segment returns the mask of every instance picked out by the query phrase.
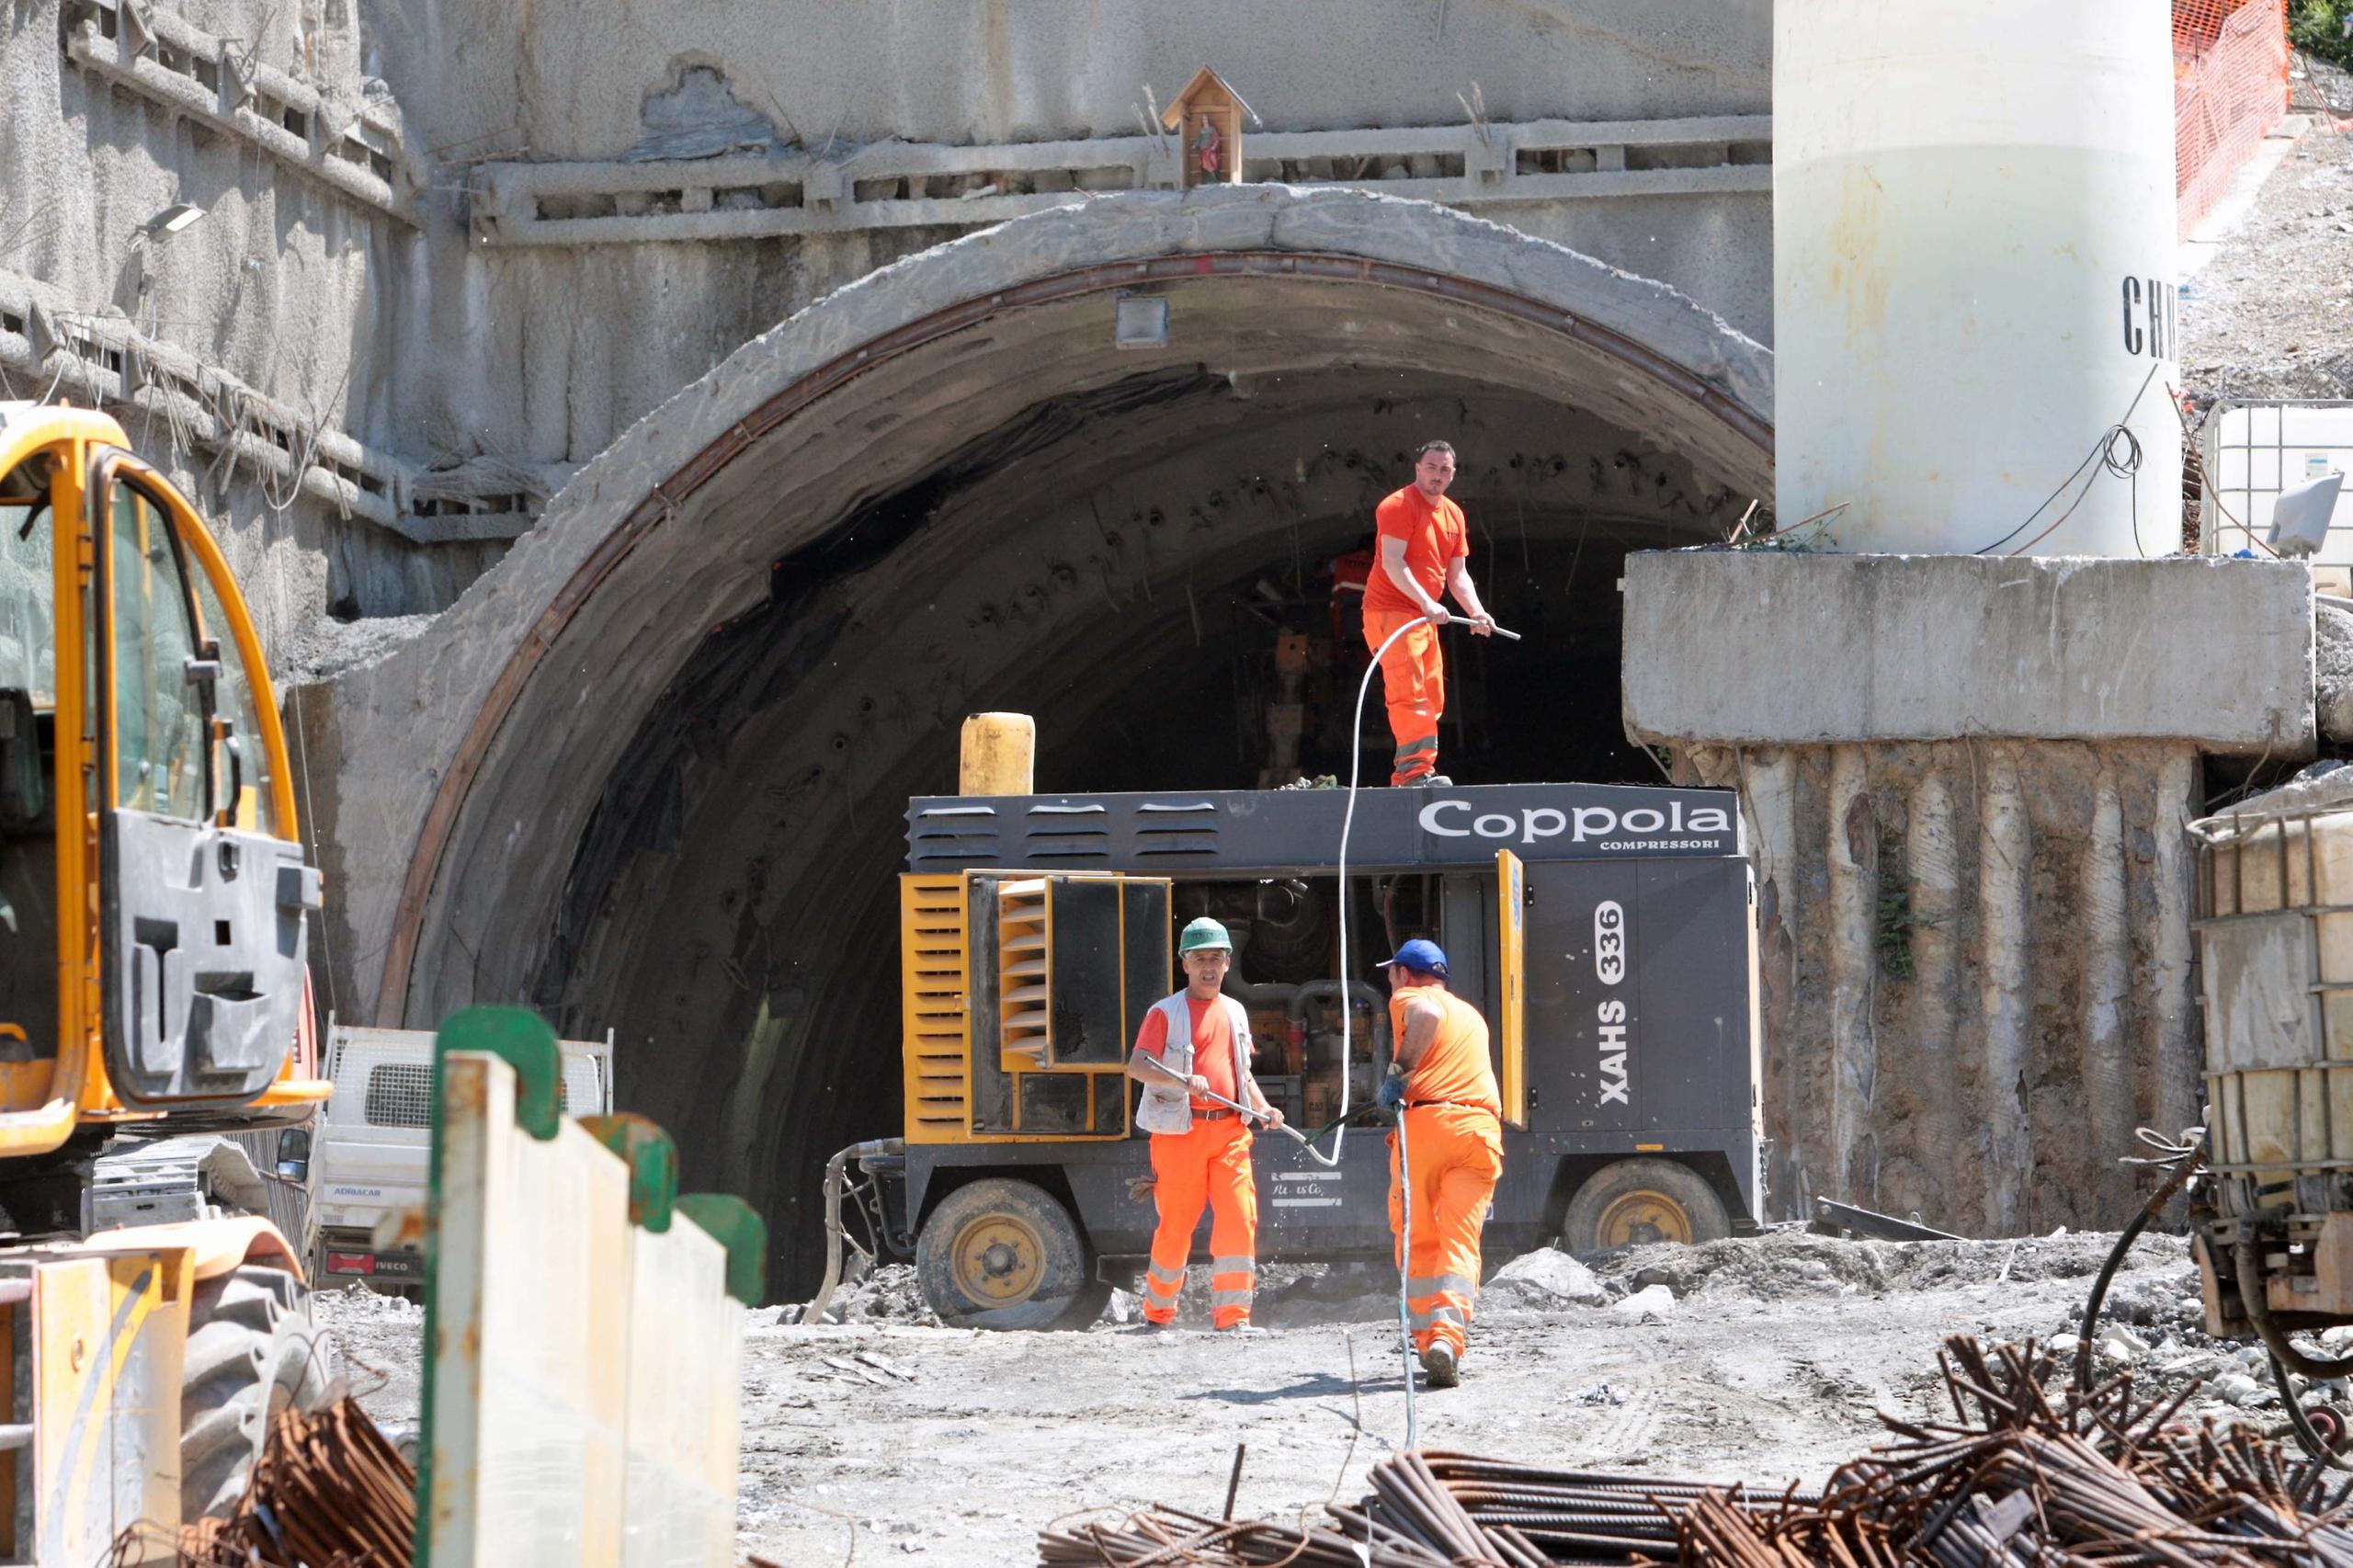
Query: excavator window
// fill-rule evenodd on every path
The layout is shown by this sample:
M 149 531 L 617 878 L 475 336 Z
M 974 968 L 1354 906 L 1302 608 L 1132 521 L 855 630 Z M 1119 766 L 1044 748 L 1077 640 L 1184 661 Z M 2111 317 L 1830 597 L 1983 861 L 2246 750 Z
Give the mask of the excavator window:
M 215 806 L 231 813 L 230 824 L 248 832 L 277 833 L 267 748 L 263 744 L 252 684 L 218 591 L 209 576 L 199 570 L 192 573 L 201 645 L 217 657 L 220 672 L 214 683 L 213 712 L 229 722 L 211 745 L 211 777 L 223 792 Z M 230 780 L 235 780 L 237 798 L 233 801 L 225 798 Z M 233 744 L 238 749 L 233 767 L 228 750 Z
M 30 1060 L 53 1054 L 58 1040 L 56 857 L 51 781 L 53 775 L 56 663 L 53 534 L 49 485 L 52 464 L 45 453 L 0 477 L 0 1062 Z
M 191 675 L 199 646 L 183 555 L 166 511 L 131 483 L 116 483 L 108 510 L 114 566 L 111 665 L 115 701 L 115 803 L 125 809 L 197 821 L 208 813 L 204 688 Z

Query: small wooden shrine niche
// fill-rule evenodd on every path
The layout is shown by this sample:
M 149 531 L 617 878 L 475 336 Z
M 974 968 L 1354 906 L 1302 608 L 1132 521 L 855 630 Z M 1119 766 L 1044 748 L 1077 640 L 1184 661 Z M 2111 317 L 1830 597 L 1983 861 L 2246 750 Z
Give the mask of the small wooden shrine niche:
M 1183 188 L 1215 183 L 1242 183 L 1243 121 L 1249 107 L 1211 70 L 1203 66 L 1171 103 L 1162 116 L 1163 127 L 1177 134 Z

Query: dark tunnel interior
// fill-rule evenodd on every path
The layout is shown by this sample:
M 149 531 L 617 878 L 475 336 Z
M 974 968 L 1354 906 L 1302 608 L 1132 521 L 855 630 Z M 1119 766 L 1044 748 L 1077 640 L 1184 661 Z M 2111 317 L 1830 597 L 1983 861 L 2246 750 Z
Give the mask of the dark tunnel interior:
M 1371 544 L 1373 505 L 1408 478 L 1413 449 L 1430 437 L 1455 443 L 1479 588 L 1518 645 L 1447 633 L 1449 678 L 1440 767 L 1461 783 L 1545 779 L 1654 782 L 1659 764 L 1624 739 L 1619 718 L 1620 577 L 1627 551 L 1722 540 L 1747 498 L 1698 476 L 1686 458 L 1574 406 L 1449 375 L 1338 368 L 1251 377 L 1165 369 L 1032 403 L 906 484 L 862 498 L 813 540 L 770 558 L 760 602 L 708 634 L 637 728 L 578 845 L 533 998 L 567 1033 L 620 1031 L 620 1101 L 677 1132 L 688 1186 L 745 1191 L 770 1220 L 772 1297 L 804 1290 L 818 1268 L 818 1176 L 834 1149 L 900 1131 L 898 893 L 907 797 L 954 790 L 959 722 L 970 711 L 1009 709 L 1036 717 L 1040 791 L 1251 788 L 1299 774 L 1347 776 L 1347 719 L 1365 656 L 1353 595 L 1335 595 L 1336 563 Z M 1376 676 L 1364 710 L 1364 783 L 1385 785 L 1389 746 Z M 1268 712 L 1288 696 L 1305 709 L 1296 756 L 1282 751 Z

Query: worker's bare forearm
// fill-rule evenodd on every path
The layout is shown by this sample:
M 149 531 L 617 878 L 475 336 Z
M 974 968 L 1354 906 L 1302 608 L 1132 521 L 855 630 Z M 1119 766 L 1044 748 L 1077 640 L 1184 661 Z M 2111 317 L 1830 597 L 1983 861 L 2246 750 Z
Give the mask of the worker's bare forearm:
M 1380 564 L 1391 582 L 1426 614 L 1440 609 L 1438 601 L 1427 593 L 1414 578 L 1405 562 L 1405 542 L 1395 538 L 1382 538 L 1380 542 Z
M 1474 619 L 1483 618 L 1486 614 L 1463 559 L 1458 558 L 1449 566 L 1448 585 L 1455 600 Z
M 1125 1073 L 1128 1077 L 1147 1085 L 1167 1085 L 1173 1080 L 1173 1074 L 1160 1065 L 1156 1057 L 1150 1056 L 1140 1048 L 1132 1051 L 1126 1064 Z

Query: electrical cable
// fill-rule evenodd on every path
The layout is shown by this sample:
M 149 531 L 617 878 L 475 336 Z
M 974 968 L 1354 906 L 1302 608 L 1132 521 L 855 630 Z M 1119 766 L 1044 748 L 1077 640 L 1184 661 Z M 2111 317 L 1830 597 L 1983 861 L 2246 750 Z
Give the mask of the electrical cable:
M 2121 418 L 2102 432 L 2082 460 L 2023 521 L 2006 534 L 1972 553 L 1980 557 L 1994 553 L 2031 526 L 2076 481 L 2097 466 L 2125 478 L 2136 473 L 2141 459 L 2140 444 L 2126 426 L 2162 364 L 2154 363 Z M 2092 471 L 2082 490 L 2056 521 L 2009 554 L 2022 553 L 2063 524 L 2081 505 L 2100 474 Z M 2113 458 L 2114 437 L 2121 431 L 2131 444 L 2128 466 L 2120 466 Z

